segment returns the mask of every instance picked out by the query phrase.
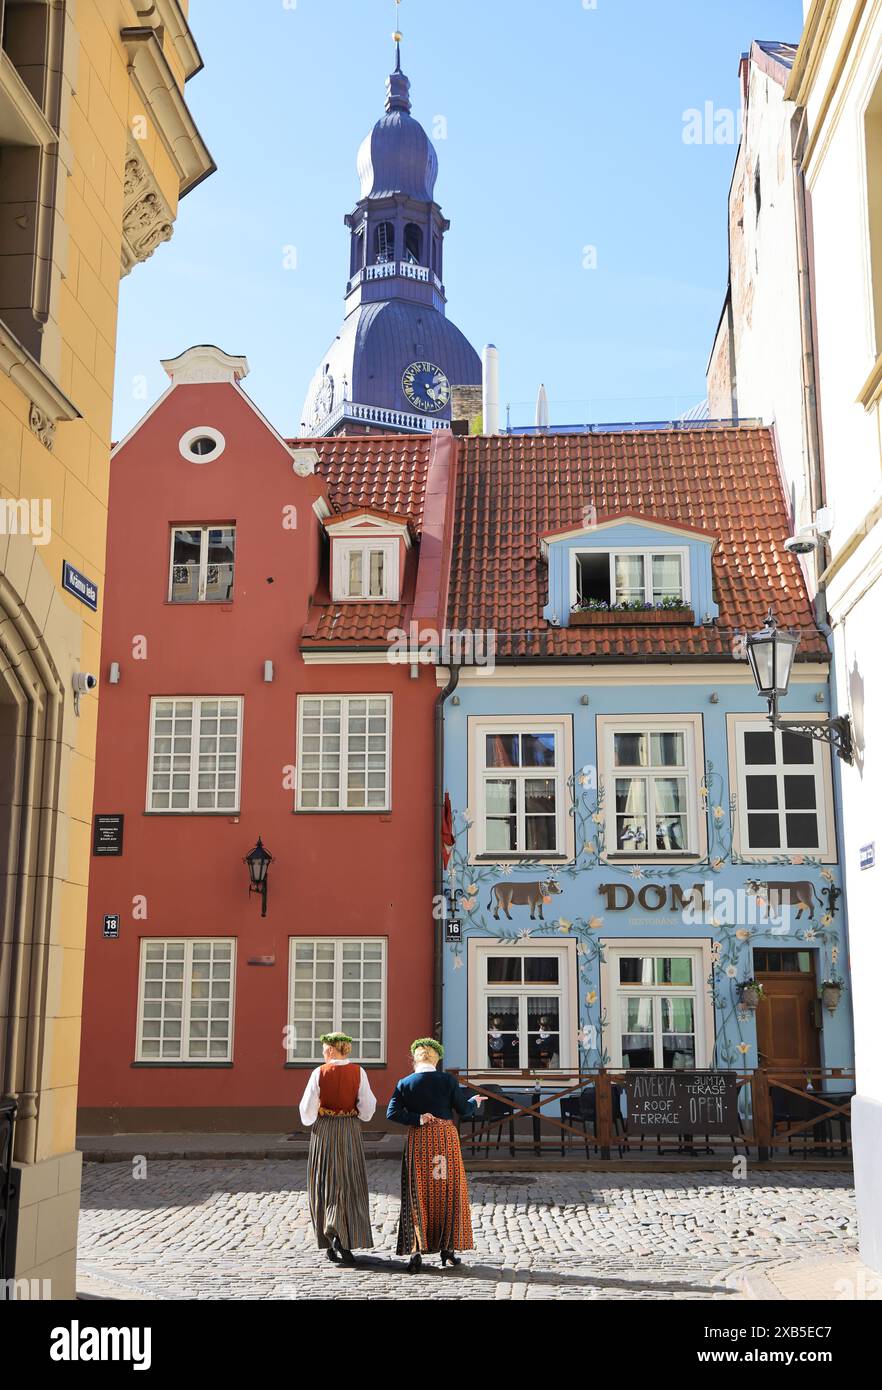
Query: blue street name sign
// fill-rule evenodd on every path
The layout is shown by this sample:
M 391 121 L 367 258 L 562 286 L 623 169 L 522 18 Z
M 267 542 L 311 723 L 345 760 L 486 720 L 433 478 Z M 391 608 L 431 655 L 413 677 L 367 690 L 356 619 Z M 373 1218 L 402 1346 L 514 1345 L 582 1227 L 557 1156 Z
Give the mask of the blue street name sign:
M 98 586 L 65 560 L 63 566 L 62 586 L 93 611 L 97 611 L 98 601 Z

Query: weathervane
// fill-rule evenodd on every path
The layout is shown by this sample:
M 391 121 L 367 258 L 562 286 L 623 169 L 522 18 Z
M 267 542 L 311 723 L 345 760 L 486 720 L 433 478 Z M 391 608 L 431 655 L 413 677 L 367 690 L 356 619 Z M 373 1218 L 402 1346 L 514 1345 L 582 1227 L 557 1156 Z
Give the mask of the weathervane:
M 396 45 L 396 72 L 401 71 L 400 62 L 400 46 L 403 36 L 399 27 L 399 9 L 401 0 L 395 0 L 395 29 L 392 35 L 394 41 Z

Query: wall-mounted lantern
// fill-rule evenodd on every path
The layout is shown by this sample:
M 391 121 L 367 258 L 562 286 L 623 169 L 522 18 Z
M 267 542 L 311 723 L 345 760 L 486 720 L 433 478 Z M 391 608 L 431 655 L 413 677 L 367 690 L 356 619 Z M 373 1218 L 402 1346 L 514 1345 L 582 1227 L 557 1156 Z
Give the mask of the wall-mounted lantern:
M 773 728 L 830 744 L 847 764 L 853 764 L 853 743 L 849 716 L 831 717 L 825 720 L 807 722 L 782 719 L 778 713 L 778 698 L 787 694 L 792 668 L 800 638 L 799 634 L 780 630 L 771 608 L 762 631 L 746 637 L 747 653 L 758 693 L 768 701 L 770 722 Z
M 254 892 L 260 894 L 262 903 L 261 912 L 262 917 L 266 917 L 267 887 L 267 876 L 269 864 L 273 861 L 273 857 L 262 844 L 262 839 L 258 837 L 257 843 L 250 853 L 244 857 L 244 861 L 248 866 L 250 878 L 249 893 Z

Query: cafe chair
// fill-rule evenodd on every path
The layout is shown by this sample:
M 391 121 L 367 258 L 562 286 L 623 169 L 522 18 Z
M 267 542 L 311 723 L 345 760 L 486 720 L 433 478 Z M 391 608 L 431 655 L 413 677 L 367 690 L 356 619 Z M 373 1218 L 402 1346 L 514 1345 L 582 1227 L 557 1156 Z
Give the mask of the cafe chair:
M 574 1126 L 581 1125 L 585 1136 L 586 1158 L 590 1158 L 589 1135 L 589 1123 L 591 1128 L 590 1141 L 595 1153 L 599 1150 L 596 1131 L 596 1087 L 591 1083 L 579 1093 L 564 1097 L 560 1100 L 560 1115 L 562 1120 Z M 613 1082 L 611 1086 L 611 1095 L 613 1134 L 619 1137 L 624 1131 L 624 1126 L 621 1108 L 621 1088 Z M 561 1130 L 561 1155 L 565 1155 L 567 1140 L 572 1137 L 567 1131 Z M 619 1157 L 623 1158 L 623 1146 L 617 1145 Z
M 490 1093 L 479 1108 L 473 1113 L 461 1119 L 461 1127 L 467 1125 L 471 1126 L 471 1134 L 469 1140 L 471 1157 L 474 1157 L 483 1143 L 485 1150 L 485 1155 L 489 1155 L 491 1131 L 496 1126 L 496 1150 L 500 1148 L 503 1125 L 508 1118 L 510 1156 L 515 1156 L 513 1109 L 501 1086 L 487 1084 L 482 1087 L 482 1091 Z
M 589 1085 L 580 1092 L 563 1097 L 560 1102 L 560 1117 L 562 1121 L 575 1127 L 580 1125 L 585 1136 L 585 1146 L 586 1158 L 590 1158 L 589 1133 L 589 1123 L 591 1128 L 591 1137 L 595 1154 L 599 1151 L 596 1139 L 596 1094 L 594 1085 Z M 561 1130 L 561 1156 L 565 1156 L 568 1141 L 572 1141 L 576 1137 L 565 1130 Z
M 841 1116 L 829 1116 L 797 1134 L 787 1135 L 788 1154 L 793 1155 L 795 1141 L 801 1140 L 801 1152 L 803 1157 L 808 1156 L 809 1150 L 822 1156 L 835 1156 L 846 1153 L 846 1148 L 833 1148 L 833 1123 L 836 1123 L 840 1143 L 847 1145 L 850 1139 L 848 1122 Z M 778 1086 L 770 1085 L 769 1090 L 772 1103 L 773 1121 L 773 1135 L 780 1126 L 786 1129 L 801 1122 L 816 1120 L 823 1113 L 822 1108 L 809 1094 L 799 1095 Z M 818 1096 L 833 1104 L 842 1104 L 849 1094 L 819 1091 Z

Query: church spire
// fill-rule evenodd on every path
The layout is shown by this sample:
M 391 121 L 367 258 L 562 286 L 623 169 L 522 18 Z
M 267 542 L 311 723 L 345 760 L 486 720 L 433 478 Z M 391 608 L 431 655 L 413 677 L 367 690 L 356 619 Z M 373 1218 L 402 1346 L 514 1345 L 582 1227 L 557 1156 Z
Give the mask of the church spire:
M 388 76 L 386 87 L 386 99 L 385 108 L 387 113 L 394 111 L 403 111 L 409 114 L 412 108 L 409 95 L 410 87 L 409 80 L 402 71 L 400 46 L 403 36 L 396 24 L 396 28 L 392 36 L 395 43 L 396 64 L 393 73 Z M 396 20 L 400 1 L 396 0 Z

